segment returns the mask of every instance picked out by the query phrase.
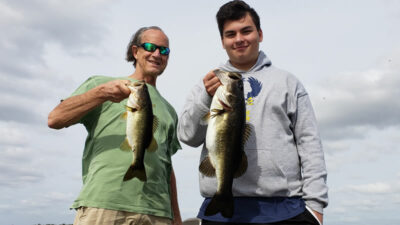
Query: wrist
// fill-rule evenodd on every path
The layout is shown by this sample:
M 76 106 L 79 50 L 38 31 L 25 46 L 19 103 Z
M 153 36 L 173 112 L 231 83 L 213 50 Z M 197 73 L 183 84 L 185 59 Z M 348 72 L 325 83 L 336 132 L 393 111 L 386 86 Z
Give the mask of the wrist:
M 106 87 L 102 84 L 103 85 L 100 85 L 92 89 L 94 91 L 91 93 L 93 96 L 93 98 L 97 99 L 102 102 L 104 102 L 108 100 L 110 100 L 109 97 L 108 93 L 107 95 Z

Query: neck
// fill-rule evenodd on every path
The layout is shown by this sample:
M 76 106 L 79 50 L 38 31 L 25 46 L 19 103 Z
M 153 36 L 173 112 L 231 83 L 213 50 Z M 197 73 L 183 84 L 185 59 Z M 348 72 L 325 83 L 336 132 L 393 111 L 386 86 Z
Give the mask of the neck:
M 251 68 L 252 66 L 253 68 L 254 64 L 249 65 L 245 65 L 237 64 L 230 62 L 232 65 L 234 67 L 239 70 L 244 71 L 249 71 Z
M 152 85 L 152 86 L 156 87 L 156 80 L 158 76 L 146 75 L 136 70 L 135 71 L 135 72 L 128 77 L 138 80 L 143 80 L 148 84 Z
M 231 60 L 230 62 L 232 65 L 233 66 L 238 69 L 242 71 L 247 71 L 249 70 L 256 64 L 257 60 L 253 63 L 249 64 L 239 64 L 233 63 Z
M 231 60 L 229 60 L 232 65 L 236 68 L 242 71 L 249 71 L 257 62 L 259 57 L 259 53 L 250 59 L 251 60 L 245 61 L 234 62 Z

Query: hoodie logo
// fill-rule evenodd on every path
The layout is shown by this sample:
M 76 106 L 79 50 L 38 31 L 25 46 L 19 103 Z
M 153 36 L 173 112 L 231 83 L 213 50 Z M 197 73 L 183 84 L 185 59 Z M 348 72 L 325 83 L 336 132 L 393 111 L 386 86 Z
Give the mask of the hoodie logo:
M 254 105 L 254 101 L 261 91 L 262 87 L 262 83 L 260 81 L 253 77 L 249 77 L 246 81 L 246 79 L 243 80 L 248 82 L 250 86 L 250 91 L 247 93 L 246 98 L 246 105 Z M 246 121 L 249 121 L 250 119 L 250 109 L 247 109 L 246 112 Z
M 253 105 L 254 103 L 254 98 L 256 98 L 259 94 L 260 93 L 262 88 L 262 84 L 260 81 L 253 77 L 249 77 L 247 80 L 247 81 L 250 85 L 250 89 L 252 89 L 247 93 L 246 100 L 246 104 L 249 105 Z

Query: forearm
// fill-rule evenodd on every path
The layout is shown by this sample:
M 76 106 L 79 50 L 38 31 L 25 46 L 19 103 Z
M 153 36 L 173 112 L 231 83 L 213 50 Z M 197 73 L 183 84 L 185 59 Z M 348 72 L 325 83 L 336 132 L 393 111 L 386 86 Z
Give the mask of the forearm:
M 72 125 L 76 123 L 85 115 L 92 110 L 106 101 L 104 94 L 102 92 L 102 87 L 100 86 L 92 89 L 81 95 L 73 96 L 63 101 L 51 111 L 48 117 L 48 125 L 50 128 L 59 129 Z
M 206 135 L 207 125 L 205 121 L 203 121 L 204 116 L 208 113 L 211 102 L 211 98 L 206 92 L 204 88 L 201 84 L 197 84 L 192 91 L 188 97 L 185 103 L 184 109 L 179 119 L 178 126 L 178 136 L 179 140 L 192 147 L 196 147 L 202 144 Z
M 170 183 L 171 187 L 171 203 L 174 217 L 173 220 L 173 225 L 182 224 L 182 221 L 180 213 L 178 201 L 177 194 L 176 178 L 175 177 L 174 171 L 172 168 L 171 176 L 170 180 L 171 179 Z
M 326 182 L 327 174 L 323 150 L 315 116 L 308 96 L 303 96 L 298 101 L 297 121 L 295 131 L 298 152 L 300 157 L 303 177 L 303 198 L 308 206 L 314 210 L 322 214 L 323 208 L 327 206 L 328 202 L 328 190 Z

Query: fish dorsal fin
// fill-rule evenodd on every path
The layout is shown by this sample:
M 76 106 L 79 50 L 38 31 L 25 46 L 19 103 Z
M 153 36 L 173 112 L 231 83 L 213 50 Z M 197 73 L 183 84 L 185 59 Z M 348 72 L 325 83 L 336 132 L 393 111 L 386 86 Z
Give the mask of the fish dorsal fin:
M 211 163 L 210 158 L 207 156 L 201 163 L 199 167 L 199 171 L 203 174 L 208 177 L 215 177 L 216 175 L 215 169 Z
M 151 141 L 147 149 L 149 152 L 155 152 L 157 150 L 158 146 L 158 145 L 154 137 L 155 136 L 153 136 Z
M 154 115 L 153 118 L 153 128 L 152 133 L 154 134 L 156 131 L 157 130 L 159 121 L 157 117 Z
M 148 147 L 147 148 L 148 151 L 150 152 L 154 152 L 158 149 L 158 145 L 154 137 L 154 133 L 155 133 L 158 127 L 159 120 L 158 119 L 156 116 L 153 116 L 153 122 L 152 137 L 151 141 Z
M 248 140 L 252 133 L 252 126 L 250 124 L 246 123 L 245 126 L 243 138 L 243 147 Z
M 127 138 L 126 137 L 122 143 L 121 142 L 120 148 L 121 150 L 126 151 L 132 151 L 132 147 L 131 147 Z
M 241 161 L 237 169 L 234 174 L 234 178 L 237 178 L 241 176 L 246 172 L 248 165 L 247 157 L 244 151 L 242 151 L 242 154 Z

